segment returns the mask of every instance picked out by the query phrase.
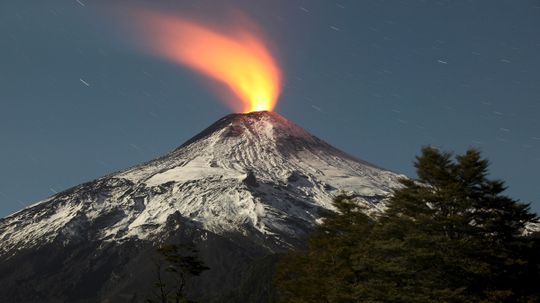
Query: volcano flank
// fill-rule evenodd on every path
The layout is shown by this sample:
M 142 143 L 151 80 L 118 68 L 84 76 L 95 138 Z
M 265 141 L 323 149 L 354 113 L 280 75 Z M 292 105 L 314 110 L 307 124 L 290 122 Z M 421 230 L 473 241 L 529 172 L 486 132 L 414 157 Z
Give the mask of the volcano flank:
M 254 278 L 270 280 L 273 255 L 301 244 L 323 213 L 333 210 L 332 199 L 343 192 L 365 205 L 368 212 L 378 212 L 384 209 L 384 200 L 398 184 L 402 176 L 357 159 L 335 148 L 276 113 L 263 111 L 228 115 L 169 153 L 155 160 L 74 187 L 0 220 L 0 302 L 142 302 L 153 286 L 148 277 L 152 275 L 152 257 L 156 246 L 165 243 L 188 241 L 195 243 L 204 261 L 210 269 L 188 283 L 187 292 L 190 297 L 202 302 L 265 302 L 268 290 L 258 285 Z

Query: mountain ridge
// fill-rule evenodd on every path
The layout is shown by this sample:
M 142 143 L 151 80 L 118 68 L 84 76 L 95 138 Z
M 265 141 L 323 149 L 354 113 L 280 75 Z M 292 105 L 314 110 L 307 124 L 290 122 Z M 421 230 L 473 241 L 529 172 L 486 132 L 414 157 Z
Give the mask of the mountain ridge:
M 0 283 L 16 286 L 16 274 L 7 272 L 22 262 L 30 263 L 26 279 L 38 287 L 43 280 L 66 279 L 72 275 L 83 278 L 96 271 L 75 256 L 88 253 L 87 258 L 100 264 L 99 271 L 132 277 L 136 266 L 132 261 L 152 253 L 152 247 L 176 238 L 196 243 L 206 261 L 212 269 L 203 275 L 201 285 L 211 285 L 211 291 L 205 293 L 197 286 L 192 286 L 190 292 L 196 297 L 209 301 L 213 297 L 219 298 L 230 290 L 215 279 L 228 279 L 233 282 L 251 275 L 250 270 L 260 258 L 300 245 L 317 223 L 322 214 L 333 210 L 332 200 L 337 194 L 345 193 L 365 205 L 368 212 L 380 212 L 384 210 L 384 200 L 398 184 L 403 176 L 380 168 L 355 158 L 339 150 L 276 113 L 270 112 L 256 112 L 245 114 L 232 114 L 222 118 L 177 148 L 161 157 L 71 188 L 0 220 L 0 264 L 4 263 L 5 274 Z M 68 268 L 59 267 L 50 272 L 44 271 L 40 256 L 36 261 L 27 258 L 42 254 L 54 260 L 60 255 L 72 260 Z M 107 280 L 94 289 L 102 299 L 120 293 L 127 294 L 109 276 L 99 276 Z M 118 261 L 126 248 L 131 246 L 133 259 Z M 29 302 L 39 297 L 16 292 L 8 296 L 18 296 Z M 66 296 L 78 303 L 78 294 L 65 294 L 61 288 L 54 295 Z M 127 288 L 140 286 L 141 281 L 130 279 Z M 229 260 L 222 254 L 234 256 Z M 46 297 L 54 294 L 44 291 Z
M 364 196 L 383 196 L 396 186 L 398 175 L 382 170 L 365 162 L 361 162 L 345 153 L 338 150 L 277 114 L 268 112 L 255 112 L 247 114 L 231 114 L 221 119 L 171 152 L 155 160 L 85 183 L 90 184 L 100 183 L 103 189 L 132 187 L 119 193 L 108 192 L 115 197 L 110 205 L 123 200 L 127 194 L 131 200 L 126 206 L 142 213 L 133 216 L 121 226 L 112 225 L 107 227 L 121 229 L 128 223 L 128 236 L 143 236 L 144 230 L 132 232 L 138 226 L 164 223 L 166 216 L 178 209 L 184 215 L 190 216 L 214 232 L 233 230 L 235 226 L 226 226 L 224 221 L 235 221 L 240 214 L 239 221 L 246 220 L 263 233 L 273 234 L 278 227 L 266 228 L 268 224 L 264 224 L 266 211 L 275 212 L 270 224 L 289 214 L 285 211 L 304 211 L 308 214 L 298 215 L 303 221 L 314 221 L 322 208 L 332 209 L 330 196 L 325 193 L 340 190 L 355 190 L 347 179 L 356 179 L 352 184 L 364 188 Z M 195 181 L 214 188 L 220 195 L 229 194 L 228 202 L 236 208 L 232 210 L 226 206 L 215 205 L 207 207 L 211 198 L 206 198 L 190 208 L 181 205 L 189 194 L 205 193 L 201 186 L 195 185 L 200 191 L 184 189 Z M 284 197 L 292 194 L 278 195 L 270 187 L 284 187 L 278 190 L 286 192 L 292 181 L 297 183 L 294 189 L 297 200 L 303 200 L 303 209 L 299 210 L 285 205 L 268 205 L 278 200 L 283 204 Z M 162 218 L 155 214 L 161 211 L 164 205 L 149 200 L 169 191 L 167 198 L 179 200 L 177 205 L 168 205 L 169 210 Z M 97 208 L 93 206 L 63 210 L 69 219 L 74 218 L 78 211 L 89 212 Z M 40 203 L 49 203 L 66 197 L 65 191 Z M 269 191 L 274 196 L 260 203 L 260 195 L 267 195 Z M 18 216 L 15 214 L 4 219 L 4 228 L 7 220 Z M 226 217 L 219 215 L 227 210 L 231 210 Z M 223 219 L 216 223 L 212 214 Z M 73 187 L 72 192 L 80 192 L 79 187 Z M 318 203 L 309 202 L 309 195 Z M 186 193 L 180 198 L 176 198 L 180 192 Z M 62 218 L 54 218 L 49 223 L 58 221 Z M 329 170 L 341 169 L 333 174 Z M 346 167 L 352 165 L 356 172 Z M 181 184 L 176 187 L 170 188 L 172 184 Z M 153 212 L 148 210 L 153 203 Z M 83 196 L 74 198 L 81 201 Z M 22 211 L 31 210 L 35 205 Z M 231 222 L 237 225 L 243 222 Z M 333 180 L 340 179 L 341 183 Z

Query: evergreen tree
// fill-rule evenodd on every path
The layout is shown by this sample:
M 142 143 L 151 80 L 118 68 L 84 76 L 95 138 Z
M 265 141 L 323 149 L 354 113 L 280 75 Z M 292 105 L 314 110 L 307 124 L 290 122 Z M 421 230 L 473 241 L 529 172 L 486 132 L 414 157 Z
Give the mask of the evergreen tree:
M 540 280 L 538 236 L 522 234 L 526 224 L 539 219 L 529 211 L 529 207 L 502 194 L 505 189 L 503 181 L 487 179 L 489 163 L 474 148 L 454 159 L 451 154 L 427 147 L 416 160 L 417 180 L 402 180 L 403 187 L 395 192 L 388 202 L 386 212 L 375 221 L 364 215 L 355 203 L 341 197 L 335 202 L 339 212 L 329 216 L 309 241 L 306 249 L 288 254 L 279 265 L 276 281 L 284 302 L 537 302 L 540 291 L 535 283 Z
M 325 223 L 316 230 L 309 240 L 305 248 L 297 251 L 292 251 L 281 259 L 275 278 L 277 286 L 284 298 L 288 298 L 287 302 L 351 302 L 352 286 L 355 282 L 355 275 L 350 262 L 351 249 L 358 245 L 364 235 L 368 235 L 373 225 L 373 221 L 363 213 L 361 206 L 344 196 L 339 196 L 334 203 L 339 212 L 329 214 L 325 219 Z

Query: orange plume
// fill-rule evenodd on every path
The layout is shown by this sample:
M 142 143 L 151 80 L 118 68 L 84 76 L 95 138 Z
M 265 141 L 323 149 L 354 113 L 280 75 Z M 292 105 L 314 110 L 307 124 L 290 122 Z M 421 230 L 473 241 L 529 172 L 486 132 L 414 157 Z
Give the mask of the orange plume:
M 172 61 L 186 66 L 224 85 L 234 96 L 234 101 L 224 98 L 234 110 L 245 112 L 265 110 L 273 110 L 281 89 L 281 72 L 276 61 L 272 56 L 268 48 L 256 30 L 249 31 L 250 26 L 232 27 L 227 31 L 187 19 L 160 13 L 151 13 L 147 12 L 141 15 L 147 30 L 146 38 L 154 52 Z

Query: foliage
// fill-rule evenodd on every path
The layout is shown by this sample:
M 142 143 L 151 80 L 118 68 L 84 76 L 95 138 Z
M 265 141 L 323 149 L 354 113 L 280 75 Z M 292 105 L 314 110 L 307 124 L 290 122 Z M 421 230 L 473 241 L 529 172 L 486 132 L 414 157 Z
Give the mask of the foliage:
M 402 180 L 403 187 L 395 192 L 388 202 L 386 212 L 375 220 L 364 214 L 359 204 L 344 196 L 338 197 L 335 202 L 338 212 L 328 216 L 309 240 L 305 249 L 288 253 L 280 262 L 275 278 L 282 302 L 535 302 L 540 299 L 540 290 L 535 283 L 540 280 L 539 239 L 536 235 L 525 236 L 523 232 L 526 224 L 538 219 L 527 206 L 502 194 L 505 189 L 503 181 L 487 179 L 489 162 L 482 158 L 477 150 L 472 149 L 454 159 L 452 155 L 427 146 L 416 160 L 418 180 Z
M 204 271 L 210 269 L 198 258 L 198 252 L 193 245 L 180 245 L 166 244 L 157 249 L 161 259 L 155 262 L 156 276 L 154 298 L 146 300 L 149 303 L 170 303 L 168 302 L 181 303 L 192 302 L 187 299 L 184 292 L 188 276 L 198 276 Z

